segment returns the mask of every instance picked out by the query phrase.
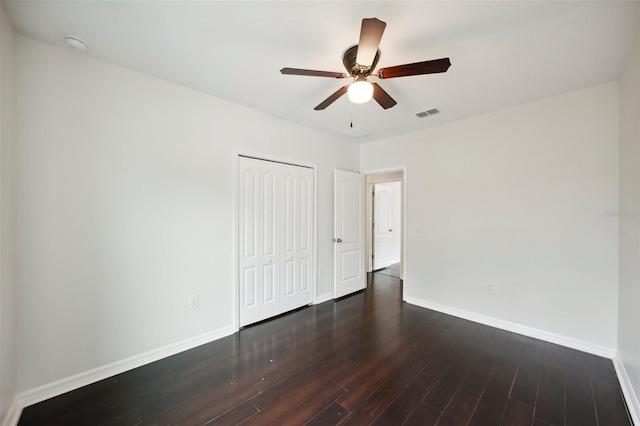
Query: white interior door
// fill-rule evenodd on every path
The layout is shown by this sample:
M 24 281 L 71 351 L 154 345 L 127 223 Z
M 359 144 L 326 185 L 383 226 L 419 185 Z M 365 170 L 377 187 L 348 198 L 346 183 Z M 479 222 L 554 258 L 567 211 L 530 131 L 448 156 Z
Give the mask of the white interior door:
M 364 218 L 365 196 L 365 176 L 361 174 L 338 170 L 334 170 L 334 177 L 334 296 L 338 298 L 366 288 L 366 276 L 364 272 L 365 225 Z
M 391 209 L 392 197 L 391 185 L 387 184 L 374 184 L 374 191 L 373 238 L 373 269 L 376 270 L 388 267 L 391 263 L 392 227 Z

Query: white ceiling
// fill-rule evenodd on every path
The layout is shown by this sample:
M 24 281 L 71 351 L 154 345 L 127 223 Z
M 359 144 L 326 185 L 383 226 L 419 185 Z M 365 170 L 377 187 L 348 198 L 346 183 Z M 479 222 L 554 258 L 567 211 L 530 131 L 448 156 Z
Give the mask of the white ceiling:
M 380 46 L 381 54 L 378 68 L 446 57 L 453 63 L 447 73 L 377 81 L 399 104 L 385 111 L 374 102 L 353 106 L 353 124 L 373 134 L 357 141 L 366 142 L 426 128 L 431 126 L 618 79 L 625 59 L 638 33 L 638 2 L 588 1 L 558 2 L 516 1 L 428 1 L 422 2 L 392 1 L 357 2 L 295 1 L 4 1 L 17 31 L 47 43 L 63 46 L 62 36 L 74 35 L 89 43 L 88 55 L 242 104 L 308 127 L 348 139 L 340 133 L 349 129 L 351 106 L 345 95 L 324 111 L 313 111 L 314 107 L 348 81 L 326 78 L 280 75 L 281 67 L 291 67 L 343 72 L 342 52 L 358 42 L 361 19 L 374 16 L 388 23 Z M 414 113 L 434 107 L 441 109 L 440 115 L 419 119 Z

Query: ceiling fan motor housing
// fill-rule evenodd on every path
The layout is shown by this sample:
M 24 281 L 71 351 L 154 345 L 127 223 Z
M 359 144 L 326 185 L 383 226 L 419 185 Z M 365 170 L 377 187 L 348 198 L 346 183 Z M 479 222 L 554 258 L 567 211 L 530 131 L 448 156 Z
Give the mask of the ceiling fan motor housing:
M 357 64 L 356 61 L 357 53 L 358 49 L 358 45 L 355 45 L 346 50 L 343 56 L 343 63 L 345 67 L 349 74 L 355 77 L 356 75 L 363 74 L 367 76 L 374 70 L 378 62 L 380 55 L 380 50 L 378 49 L 374 58 L 373 63 L 369 66 L 365 66 Z

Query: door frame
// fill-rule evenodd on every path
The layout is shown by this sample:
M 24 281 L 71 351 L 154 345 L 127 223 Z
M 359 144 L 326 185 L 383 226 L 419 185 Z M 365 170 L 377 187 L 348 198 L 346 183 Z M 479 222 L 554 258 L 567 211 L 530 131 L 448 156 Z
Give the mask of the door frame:
M 377 169 L 366 170 L 361 172 L 367 176 L 387 173 L 402 172 L 401 188 L 402 192 L 402 231 L 401 254 L 401 278 L 406 285 L 406 273 L 408 261 L 407 239 L 408 235 L 407 207 L 408 203 L 408 174 L 406 165 Z M 371 191 L 374 184 L 368 184 L 366 190 L 366 203 L 365 210 L 366 230 L 367 234 L 372 234 L 372 227 L 373 207 L 371 197 Z M 366 272 L 372 272 L 373 267 L 371 255 L 372 253 L 372 238 L 370 237 L 366 243 L 365 250 Z M 403 301 L 404 299 L 404 289 L 403 291 Z
M 245 150 L 233 150 L 233 165 L 232 169 L 233 177 L 232 201 L 233 205 L 232 226 L 232 242 L 233 260 L 232 283 L 233 287 L 232 292 L 232 313 L 234 324 L 234 331 L 239 331 L 240 318 L 239 269 L 240 265 L 238 252 L 239 248 L 240 229 L 239 214 L 239 157 L 249 157 L 254 159 L 274 162 L 309 168 L 313 170 L 313 200 L 314 204 L 313 209 L 313 238 L 314 238 L 311 270 L 312 274 L 311 290 L 312 292 L 312 304 L 316 304 L 317 292 L 317 278 L 318 228 L 317 171 L 317 164 L 298 160 Z

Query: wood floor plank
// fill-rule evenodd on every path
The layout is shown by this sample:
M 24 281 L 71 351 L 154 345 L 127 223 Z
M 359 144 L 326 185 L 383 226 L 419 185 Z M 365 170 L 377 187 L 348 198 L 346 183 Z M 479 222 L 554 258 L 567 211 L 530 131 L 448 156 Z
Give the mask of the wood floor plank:
M 136 425 L 140 424 L 141 420 L 140 414 L 138 410 L 134 410 L 112 421 L 108 421 L 100 424 L 111 426 L 129 426 Z
M 331 339 L 329 343 L 321 343 L 326 342 L 324 339 L 315 344 L 311 344 L 297 351 L 291 351 L 290 354 L 296 354 L 278 359 L 279 368 L 262 375 L 253 385 L 262 392 L 290 376 L 316 362 L 332 354 L 341 353 L 340 348 L 349 342 L 354 340 L 354 335 L 351 333 L 346 333 L 338 337 Z M 352 367 L 356 366 L 351 361 Z
M 352 383 L 346 388 L 349 392 L 337 401 L 342 407 L 351 412 L 357 408 L 370 395 L 377 390 L 378 386 L 387 381 L 399 368 L 402 363 L 409 358 L 411 348 L 406 346 L 404 351 L 400 351 L 397 356 L 384 358 L 386 360 L 367 376 L 363 376 L 359 381 Z
M 510 394 L 510 398 L 517 400 L 532 407 L 535 406 L 541 369 L 546 345 L 545 342 L 532 338 L 528 338 L 518 368 Z
M 350 413 L 338 404 L 334 402 L 332 402 L 323 410 L 308 422 L 304 424 L 307 426 L 323 426 L 336 425 L 342 422 Z
M 346 392 L 345 390 L 332 383 L 326 384 L 320 377 L 305 384 L 294 392 L 291 392 L 282 399 L 275 401 L 260 411 L 256 416 L 251 418 L 249 424 L 263 424 L 284 423 L 285 421 L 290 424 L 303 424 L 312 419 L 322 411 L 330 402 L 334 401 Z
M 327 386 L 315 394 L 301 400 L 298 405 L 280 415 L 273 423 L 280 424 L 302 425 L 307 423 L 323 412 L 327 405 L 333 403 L 338 398 L 344 394 L 344 390 L 332 384 Z M 257 422 L 266 419 L 258 417 Z
M 334 378 L 338 377 L 347 371 L 353 368 L 351 362 L 343 357 L 340 361 L 331 359 L 313 365 L 301 372 L 291 376 L 279 383 L 256 396 L 251 399 L 254 405 L 261 411 L 287 398 L 290 394 L 292 389 L 308 389 L 311 391 L 319 386 L 333 383 Z
M 593 394 L 589 372 L 586 368 L 575 368 L 573 369 L 567 369 L 565 374 L 566 384 L 566 426 L 595 426 L 598 424 L 596 416 Z
M 421 374 L 405 388 L 392 403 L 387 406 L 373 423 L 374 425 L 383 426 L 394 424 L 401 424 L 409 418 L 435 383 L 435 379 L 425 374 Z
M 451 401 L 437 423 L 441 425 L 466 425 L 469 421 L 495 367 L 495 361 L 489 354 L 478 358 L 471 370 L 454 395 Z
M 455 360 L 447 369 L 438 382 L 426 396 L 424 402 L 442 412 L 446 408 L 454 394 L 467 375 L 470 369 L 470 362 L 474 355 L 470 350 L 461 350 L 463 351 L 455 354 Z
M 528 361 L 522 361 L 518 368 L 510 394 L 511 398 L 533 407 L 536 401 L 541 369 L 542 369 L 542 364 Z
M 396 339 L 379 352 L 371 354 L 361 365 L 340 377 L 336 378 L 336 383 L 350 392 L 343 400 L 337 402 L 347 410 L 350 411 L 355 408 L 362 399 L 365 398 L 381 384 L 407 359 L 411 356 L 411 350 L 415 349 L 416 345 L 412 344 L 409 337 L 405 337 Z
M 403 426 L 432 426 L 436 424 L 438 420 L 442 413 L 435 408 L 423 402 L 416 408 L 416 409 L 405 423 L 403 423 Z
M 390 378 L 381 385 L 354 410 L 351 410 L 351 414 L 343 425 L 367 424 L 371 424 L 400 394 L 410 383 L 414 381 L 421 371 L 423 366 L 419 364 L 410 364 L 402 366 L 392 374 Z
M 236 425 L 246 421 L 257 414 L 259 411 L 249 400 L 243 403 L 211 420 L 205 424 L 208 426 L 219 425 L 221 426 Z
M 519 365 L 520 361 L 526 345 L 527 338 L 523 336 L 513 333 L 511 333 L 501 352 L 497 354 L 498 362 L 504 365 L 511 365 L 515 366 Z
M 565 374 L 563 369 L 555 366 L 543 366 L 540 377 L 539 390 L 535 408 L 535 417 L 553 425 L 564 425 L 565 421 Z
M 500 425 L 503 426 L 529 426 L 532 424 L 533 416 L 533 407 L 529 406 L 518 401 L 510 398 L 507 403 Z
M 532 426 L 553 426 L 548 423 L 545 422 L 539 419 L 534 417 L 532 424 Z
M 598 377 L 592 377 L 592 383 L 594 399 L 596 409 L 596 413 L 599 425 L 618 425 L 623 426 L 632 424 L 627 412 L 623 409 L 624 401 L 620 390 L 619 385 L 613 377 L 605 379 Z
M 512 364 L 497 363 L 469 422 L 470 426 L 495 425 L 499 425 L 508 400 L 508 396 L 516 373 L 516 366 Z
M 142 424 L 146 426 L 158 426 L 172 424 L 186 419 L 194 423 L 201 423 L 205 420 L 208 421 L 220 415 L 254 396 L 258 393 L 256 389 L 249 385 L 247 386 L 234 388 L 224 393 L 212 392 L 206 392 L 195 396 L 158 414 L 145 420 Z

